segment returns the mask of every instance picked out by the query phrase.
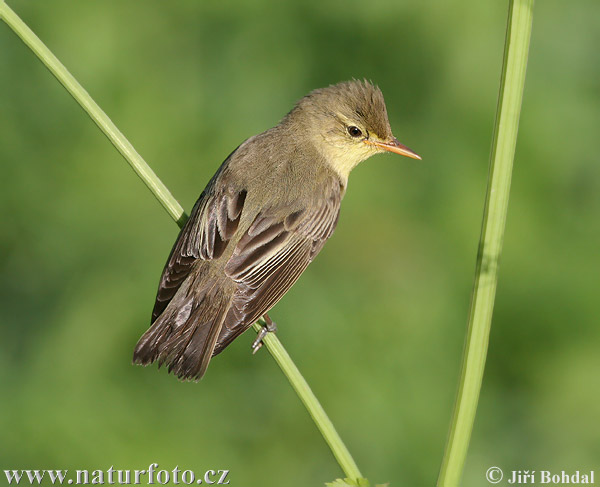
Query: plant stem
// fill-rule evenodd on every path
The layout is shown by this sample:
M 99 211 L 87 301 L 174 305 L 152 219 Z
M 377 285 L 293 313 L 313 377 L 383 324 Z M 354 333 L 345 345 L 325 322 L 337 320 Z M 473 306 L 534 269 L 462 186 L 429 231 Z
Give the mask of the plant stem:
M 501 252 L 509 195 L 512 170 L 526 70 L 533 14 L 533 0 L 510 0 L 502 73 L 491 154 L 487 191 L 475 274 L 475 278 L 459 387 L 447 444 L 438 480 L 438 487 L 453 487 L 459 484 L 467 452 L 474 421 L 484 370 L 497 281 L 498 262 Z
M 182 227 L 186 217 L 183 209 L 175 199 L 167 188 L 105 113 L 95 102 L 87 92 L 69 72 L 65 67 L 6 3 L 2 0 L 0 4 L 0 16 L 36 55 L 88 114 L 152 192 L 174 220 Z
M 274 333 L 268 333 L 262 340 L 271 354 L 286 376 L 308 411 L 347 477 L 355 480 L 363 478 L 350 453 L 338 434 L 329 418 L 308 384 Z M 265 323 L 261 321 L 252 325 L 257 333 Z
M 109 118 L 93 100 L 85 90 L 52 53 L 4 1 L 0 0 L 0 16 L 31 49 L 88 114 L 109 139 L 171 216 L 181 227 L 187 218 L 182 208 L 166 187 Z M 362 476 L 356 464 L 316 397 L 281 343 L 273 333 L 269 333 L 263 340 L 267 348 L 286 376 L 313 419 L 346 476 L 354 480 L 359 480 Z M 261 325 L 255 324 L 255 330 L 259 330 Z

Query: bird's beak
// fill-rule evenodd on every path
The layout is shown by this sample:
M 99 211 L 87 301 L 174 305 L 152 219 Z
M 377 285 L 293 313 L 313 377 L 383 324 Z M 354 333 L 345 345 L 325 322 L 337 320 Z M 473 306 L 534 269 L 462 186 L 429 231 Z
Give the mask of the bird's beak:
M 383 142 L 375 140 L 366 139 L 364 142 L 370 145 L 374 145 L 378 148 L 391 152 L 405 156 L 415 159 L 421 160 L 421 157 L 416 153 L 404 145 L 400 143 L 397 139 L 393 138 L 390 142 Z

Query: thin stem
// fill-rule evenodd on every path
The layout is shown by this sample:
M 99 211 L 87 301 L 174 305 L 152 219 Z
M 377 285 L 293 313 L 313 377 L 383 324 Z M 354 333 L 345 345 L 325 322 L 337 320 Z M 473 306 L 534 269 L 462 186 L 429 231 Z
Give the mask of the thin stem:
M 61 63 L 17 15 L 5 4 L 4 0 L 0 0 L 0 16 L 34 52 L 60 82 L 83 108 L 119 151 L 175 221 L 182 226 L 187 217 L 181 207 L 166 187 L 109 118 Z M 313 419 L 346 476 L 357 481 L 362 477 L 357 466 L 324 410 L 279 340 L 274 334 L 270 333 L 263 340 L 267 348 L 286 376 Z M 260 325 L 254 324 L 256 330 L 260 329 Z
M 355 481 L 363 477 L 352 457 L 320 403 L 283 346 L 274 333 L 268 333 L 262 340 L 300 398 L 320 431 L 347 477 Z M 253 326 L 258 333 L 264 324 L 261 319 L 260 324 L 256 322 Z
M 526 70 L 533 14 L 533 0 L 510 0 L 502 74 L 490 161 L 488 188 L 486 197 L 469 320 L 458 393 L 446 448 L 438 480 L 438 487 L 453 487 L 459 484 L 467 452 L 477 407 L 486 358 L 497 280 L 498 263 L 501 252 L 509 195 L 512 170 Z
M 81 106 L 123 156 L 133 169 L 157 198 L 173 219 L 181 226 L 186 218 L 183 208 L 178 203 L 167 188 L 105 113 L 94 101 L 87 92 L 69 72 L 65 67 L 6 3 L 2 0 L 0 4 L 0 16 L 35 54 Z

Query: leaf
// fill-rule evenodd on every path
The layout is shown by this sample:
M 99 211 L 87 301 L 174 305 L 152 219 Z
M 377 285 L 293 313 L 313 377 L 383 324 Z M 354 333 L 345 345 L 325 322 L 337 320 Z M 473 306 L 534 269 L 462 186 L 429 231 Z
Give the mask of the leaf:
M 370 487 L 370 484 L 368 480 L 364 478 L 356 479 L 358 480 L 347 478 L 343 479 L 336 479 L 334 482 L 326 483 L 326 487 Z M 386 487 L 384 486 L 374 486 L 377 487 Z

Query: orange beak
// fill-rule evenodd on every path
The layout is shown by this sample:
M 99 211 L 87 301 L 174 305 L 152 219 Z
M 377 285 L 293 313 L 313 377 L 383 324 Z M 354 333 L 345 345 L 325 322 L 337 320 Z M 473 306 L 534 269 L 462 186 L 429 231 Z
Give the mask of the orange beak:
M 421 157 L 416 153 L 404 145 L 400 143 L 397 139 L 393 138 L 390 142 L 381 142 L 379 141 L 366 139 L 364 142 L 368 144 L 373 145 L 384 150 L 405 156 L 415 159 L 421 160 Z

